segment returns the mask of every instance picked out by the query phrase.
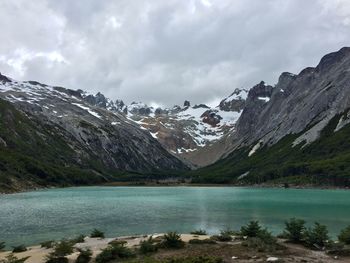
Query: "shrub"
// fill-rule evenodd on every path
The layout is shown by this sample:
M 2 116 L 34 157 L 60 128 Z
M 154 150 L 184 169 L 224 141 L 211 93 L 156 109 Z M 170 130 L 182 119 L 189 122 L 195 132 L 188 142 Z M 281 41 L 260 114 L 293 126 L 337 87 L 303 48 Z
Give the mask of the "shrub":
M 65 257 L 53 257 L 49 258 L 49 256 L 46 261 L 46 263 L 67 263 L 69 262 L 67 258 Z
M 63 240 L 55 244 L 53 254 L 58 257 L 63 257 L 72 254 L 74 249 L 73 250 L 73 245 L 70 241 L 64 240 Z
M 72 239 L 70 239 L 70 242 L 74 243 L 72 244 L 80 243 L 84 243 L 85 241 L 85 235 L 81 234 L 82 235 L 79 235 Z
M 202 239 L 204 240 L 196 239 L 193 239 L 189 240 L 189 243 L 192 244 L 216 244 L 216 241 L 212 239 Z
M 305 221 L 301 219 L 299 219 L 291 218 L 290 220 L 285 222 L 285 235 L 288 240 L 292 242 L 299 243 L 303 240 L 306 228 L 305 227 Z
M 0 263 L 22 263 L 26 261 L 29 257 L 26 257 L 19 259 L 15 256 L 13 254 L 9 254 L 5 259 L 1 260 L 0 259 Z
M 67 258 L 65 257 L 47 257 L 46 262 L 47 263 L 67 263 L 69 262 Z
M 93 253 L 92 252 L 90 249 L 86 249 L 84 250 L 80 250 L 79 249 L 80 253 L 77 258 L 75 262 L 78 263 L 86 263 L 90 262 Z
M 221 230 L 219 235 L 215 236 L 214 240 L 215 239 L 219 241 L 226 242 L 233 240 L 232 239 L 232 231 L 228 229 L 226 230 Z
M 339 241 L 340 241 L 346 244 L 350 244 L 350 225 L 345 228 L 346 229 L 341 230 L 341 231 L 338 237 Z
M 181 236 L 175 232 L 168 232 L 168 233 L 164 235 L 164 237 L 163 246 L 169 248 L 180 248 L 184 247 L 185 243 L 181 240 Z
M 46 263 L 68 263 L 68 259 L 65 256 L 72 254 L 74 249 L 73 250 L 73 245 L 71 241 L 63 240 L 54 244 L 54 249 L 46 258 Z
M 277 239 L 265 228 L 266 229 L 261 229 L 258 234 L 257 237 L 258 238 L 263 242 L 266 244 L 271 245 L 276 245 L 277 243 Z
M 315 247 L 319 249 L 322 248 L 324 248 L 328 242 L 329 239 L 327 227 L 324 225 L 319 224 L 321 223 L 315 222 L 314 227 L 315 228 L 309 228 L 305 233 L 305 240 L 307 245 L 311 247 Z
M 90 237 L 93 238 L 103 238 L 105 237 L 104 232 L 101 231 L 97 229 L 95 229 L 91 232 Z
M 0 251 L 4 249 L 5 247 L 5 242 L 0 242 Z
M 43 241 L 45 242 L 41 242 L 40 244 L 42 248 L 46 248 L 48 249 L 54 247 L 55 243 L 54 241 Z
M 153 237 L 149 237 L 148 239 L 140 242 L 140 251 L 142 254 L 153 253 L 157 251 L 158 249 L 158 247 L 155 243 L 154 245 L 155 241 L 151 238 Z
M 12 253 L 13 252 L 14 253 L 18 253 L 22 252 L 27 251 L 27 249 L 24 245 L 21 245 L 17 246 L 13 247 Z
M 207 232 L 205 230 L 201 229 L 193 231 L 189 234 L 196 235 L 207 235 Z
M 114 245 L 110 245 L 106 248 L 102 250 L 102 251 L 96 258 L 96 263 L 104 263 L 112 261 L 119 258 L 129 258 L 135 256 L 135 254 L 128 248 L 124 246 L 126 245 L 115 244 Z
M 261 227 L 258 221 L 250 221 L 246 226 L 242 226 L 241 229 L 241 234 L 242 236 L 253 237 L 257 237 L 260 231 L 261 231 Z

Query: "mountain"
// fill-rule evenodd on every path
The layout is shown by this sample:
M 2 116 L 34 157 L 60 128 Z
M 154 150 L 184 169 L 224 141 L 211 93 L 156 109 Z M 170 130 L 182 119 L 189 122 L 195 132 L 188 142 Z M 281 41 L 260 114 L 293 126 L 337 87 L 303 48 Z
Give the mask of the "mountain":
M 289 73 L 282 73 L 276 86 L 270 86 L 262 82 L 250 89 L 241 115 L 236 124 L 236 128 L 230 135 L 230 140 L 225 146 L 226 153 L 221 160 L 210 166 L 192 173 L 195 182 L 220 182 L 240 184 L 273 182 L 277 183 L 288 182 L 299 184 L 322 184 L 346 186 L 350 186 L 350 152 L 349 127 L 350 119 L 348 115 L 350 107 L 350 48 L 345 47 L 336 52 L 324 56 L 316 67 L 306 68 L 296 75 Z
M 140 102 L 134 102 L 129 105 L 121 103 L 122 107 L 119 107 L 119 111 L 125 114 L 126 117 L 138 124 L 143 128 L 149 130 L 153 137 L 159 141 L 168 151 L 188 161 L 192 164 L 202 166 L 212 163 L 216 160 L 212 155 L 217 151 L 211 150 L 209 154 L 207 149 L 217 142 L 221 140 L 231 131 L 235 129 L 235 124 L 243 110 L 248 91 L 243 89 L 236 89 L 230 96 L 222 100 L 218 106 L 211 108 L 204 104 L 198 104 L 191 106 L 190 101 L 185 101 L 183 106 L 176 105 L 171 108 L 154 108 Z
M 126 172 L 132 173 L 151 174 L 155 173 L 172 174 L 168 171 L 179 171 L 188 169 L 187 165 L 163 148 L 160 143 L 138 125 L 128 119 L 123 115 L 112 109 L 102 94 L 91 96 L 80 90 L 73 90 L 43 84 L 33 81 L 16 81 L 0 74 L 0 155 L 0 188 L 7 192 L 20 189 L 56 185 L 86 184 L 109 181 L 121 176 Z

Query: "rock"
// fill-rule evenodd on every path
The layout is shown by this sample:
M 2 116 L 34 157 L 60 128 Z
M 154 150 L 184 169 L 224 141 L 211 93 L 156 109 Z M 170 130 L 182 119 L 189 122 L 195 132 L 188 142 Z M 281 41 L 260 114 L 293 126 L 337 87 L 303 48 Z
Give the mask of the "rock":
M 11 80 L 7 77 L 3 75 L 0 73 L 0 82 L 4 83 L 9 82 L 11 82 Z
M 278 262 L 279 260 L 279 258 L 275 257 L 268 257 L 266 261 L 267 262 Z
M 186 107 L 190 107 L 191 106 L 190 101 L 186 100 L 185 99 L 183 106 Z

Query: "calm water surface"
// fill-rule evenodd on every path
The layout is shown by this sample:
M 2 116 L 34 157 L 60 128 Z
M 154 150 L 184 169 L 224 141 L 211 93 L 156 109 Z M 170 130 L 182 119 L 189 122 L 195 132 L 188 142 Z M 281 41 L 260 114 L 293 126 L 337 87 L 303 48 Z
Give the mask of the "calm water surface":
M 47 240 L 55 240 L 83 233 L 88 233 L 95 227 L 104 231 L 107 236 L 153 233 L 175 230 L 179 232 L 187 232 L 200 228 L 205 229 L 210 233 L 214 233 L 224 228 L 237 229 L 248 221 L 254 219 L 258 220 L 275 233 L 281 232 L 285 220 L 292 217 L 302 218 L 309 222 L 318 221 L 328 226 L 332 235 L 337 234 L 339 230 L 350 223 L 350 191 L 342 190 L 286 189 L 274 189 L 226 187 L 75 187 L 77 188 L 54 189 L 8 195 L 0 195 L 0 240 L 6 241 L 8 245 L 24 244 L 31 245 Z

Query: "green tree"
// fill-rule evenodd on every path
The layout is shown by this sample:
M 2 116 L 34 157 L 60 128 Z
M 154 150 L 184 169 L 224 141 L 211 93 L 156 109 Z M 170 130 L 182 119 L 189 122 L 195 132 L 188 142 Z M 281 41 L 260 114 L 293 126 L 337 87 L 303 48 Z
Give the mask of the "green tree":
M 340 241 L 346 244 L 350 244 L 350 225 L 345 228 L 346 229 L 341 230 L 341 231 L 338 237 L 339 241 Z
M 319 248 L 322 248 L 328 243 L 329 239 L 328 230 L 326 226 L 321 224 L 317 222 L 316 221 L 313 228 L 309 228 L 305 233 L 305 240 L 307 245 L 312 246 Z
M 305 227 L 305 221 L 301 219 L 291 218 L 290 220 L 285 222 L 285 233 L 288 240 L 292 242 L 299 243 L 303 240 L 306 228 Z
M 250 221 L 246 226 L 242 226 L 241 229 L 241 234 L 242 236 L 253 237 L 257 237 L 259 234 L 261 230 L 261 227 L 258 221 Z

